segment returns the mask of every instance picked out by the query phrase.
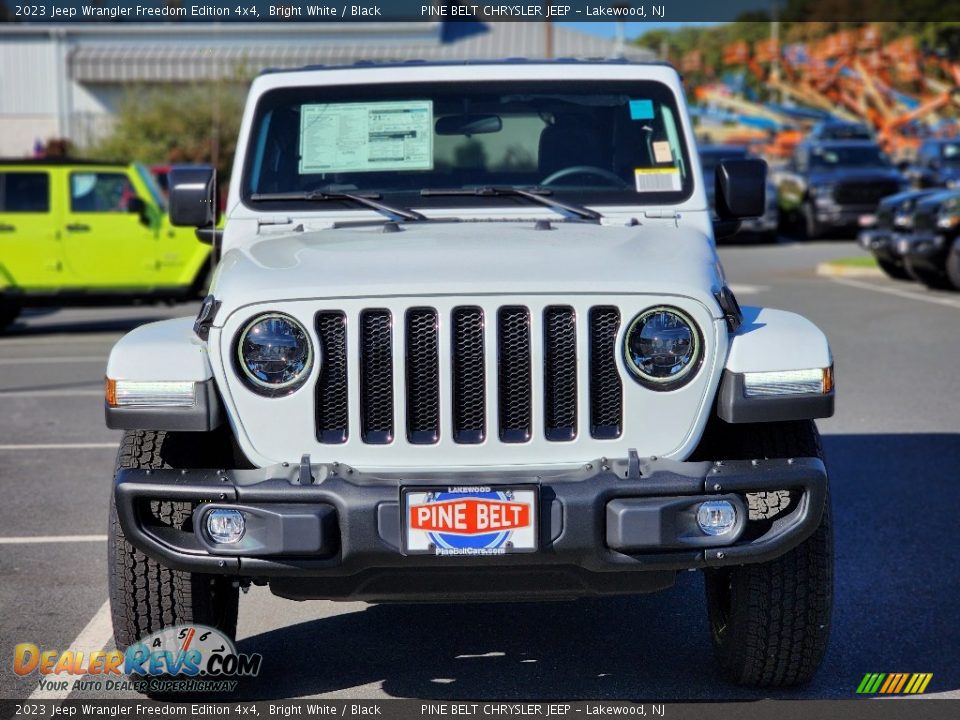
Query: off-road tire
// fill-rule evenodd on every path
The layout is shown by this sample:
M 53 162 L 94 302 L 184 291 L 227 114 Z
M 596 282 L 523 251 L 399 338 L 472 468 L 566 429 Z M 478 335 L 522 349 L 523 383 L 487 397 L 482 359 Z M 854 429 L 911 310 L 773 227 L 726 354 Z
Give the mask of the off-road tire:
M 12 301 L 0 298 L 0 331 L 2 331 L 14 322 L 21 312 L 21 308 L 19 304 Z
M 722 675 L 731 682 L 742 685 L 765 687 L 786 687 L 808 682 L 820 666 L 829 638 L 833 590 L 833 558 L 829 491 L 821 522 L 814 534 L 794 549 L 773 561 L 705 571 L 705 579 L 708 613 L 714 648 Z M 814 457 L 823 457 L 818 431 L 812 421 L 737 425 L 740 443 L 730 448 L 728 459 Z M 764 514 L 776 514 L 786 495 L 763 494 L 756 497 L 751 505 L 752 517 L 755 503 Z
M 947 275 L 939 272 L 911 267 L 909 271 L 911 277 L 930 289 L 943 290 L 954 289 Z
M 164 566 L 133 547 L 126 539 L 119 522 L 114 501 L 111 493 L 108 540 L 109 590 L 114 636 L 118 648 L 123 650 L 143 637 L 168 626 L 195 623 L 216 628 L 231 638 L 235 638 L 238 607 L 238 588 L 232 578 L 177 571 Z M 225 467 L 223 460 L 229 449 L 224 447 L 222 438 L 209 433 L 179 433 L 152 431 L 129 431 L 124 434 L 117 458 L 117 469 L 146 468 Z M 178 528 L 188 527 L 192 520 L 192 507 L 188 502 L 151 502 L 151 509 L 159 521 Z
M 947 279 L 952 289 L 960 291 L 960 246 L 955 245 L 951 250 L 947 257 L 945 267 Z
M 881 270 L 890 278 L 898 280 L 911 280 L 912 278 L 903 266 L 895 264 L 887 260 L 877 258 L 877 263 Z
M 822 237 L 824 229 L 821 223 L 817 220 L 814 207 L 812 202 L 805 202 L 802 208 L 802 216 L 804 235 L 807 240 L 816 240 Z

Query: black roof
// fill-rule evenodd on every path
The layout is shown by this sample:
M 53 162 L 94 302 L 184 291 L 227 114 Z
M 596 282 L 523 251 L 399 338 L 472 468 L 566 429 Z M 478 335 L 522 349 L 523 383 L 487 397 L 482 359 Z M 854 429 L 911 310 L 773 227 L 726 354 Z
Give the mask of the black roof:
M 50 166 L 109 166 L 113 167 L 130 165 L 128 162 L 70 158 L 57 157 L 51 158 L 31 158 L 0 158 L 0 166 L 7 165 Z
M 633 61 L 623 58 L 601 58 L 581 59 L 569 57 L 565 58 L 543 59 L 515 57 L 496 60 L 483 59 L 475 60 L 421 60 L 389 61 L 363 60 L 344 65 L 311 65 L 298 68 L 269 68 L 261 71 L 259 75 L 294 72 L 372 68 L 417 67 L 471 66 L 539 64 L 562 65 L 630 65 L 675 67 L 670 63 L 663 61 Z

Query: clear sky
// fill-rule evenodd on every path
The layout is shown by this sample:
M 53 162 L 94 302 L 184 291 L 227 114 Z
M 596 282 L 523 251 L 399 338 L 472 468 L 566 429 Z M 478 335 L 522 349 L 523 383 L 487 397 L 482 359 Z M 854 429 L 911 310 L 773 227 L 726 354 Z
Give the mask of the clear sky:
M 711 25 L 716 23 L 705 22 L 701 23 L 659 22 L 625 22 L 625 35 L 628 40 L 638 37 L 648 30 L 656 29 L 673 28 L 683 25 Z M 570 27 L 579 31 L 609 38 L 614 37 L 616 32 L 616 23 L 612 22 L 562 22 L 556 24 Z

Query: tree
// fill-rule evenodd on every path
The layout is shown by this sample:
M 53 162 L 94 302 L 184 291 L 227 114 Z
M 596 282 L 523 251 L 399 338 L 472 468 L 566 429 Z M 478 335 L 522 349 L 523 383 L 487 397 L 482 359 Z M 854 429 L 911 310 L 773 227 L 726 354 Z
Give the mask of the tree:
M 216 166 L 221 185 L 225 187 L 229 178 L 245 97 L 245 89 L 241 84 L 232 82 L 173 86 L 131 88 L 122 101 L 116 119 L 109 132 L 86 153 L 93 157 L 121 161 L 138 161 L 148 164 L 193 163 L 212 164 Z

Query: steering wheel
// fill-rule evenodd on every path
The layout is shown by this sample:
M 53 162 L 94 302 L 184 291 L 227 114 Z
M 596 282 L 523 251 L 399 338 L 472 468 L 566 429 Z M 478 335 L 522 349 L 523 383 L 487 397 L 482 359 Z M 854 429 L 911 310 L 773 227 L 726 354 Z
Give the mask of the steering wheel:
M 539 183 L 540 186 L 547 187 L 559 180 L 572 175 L 581 174 L 590 175 L 601 178 L 611 183 L 621 187 L 629 187 L 628 183 L 611 171 L 596 166 L 582 165 L 577 165 L 563 168 L 551 174 Z

